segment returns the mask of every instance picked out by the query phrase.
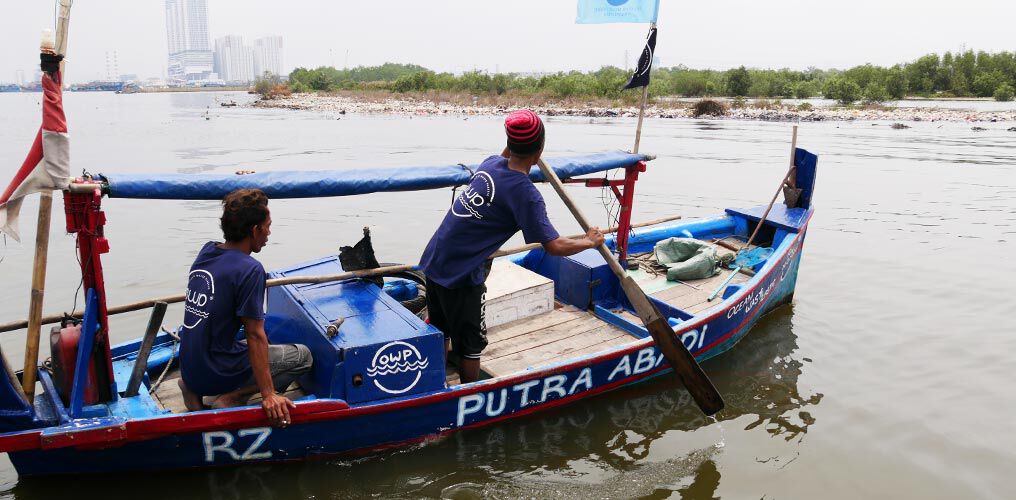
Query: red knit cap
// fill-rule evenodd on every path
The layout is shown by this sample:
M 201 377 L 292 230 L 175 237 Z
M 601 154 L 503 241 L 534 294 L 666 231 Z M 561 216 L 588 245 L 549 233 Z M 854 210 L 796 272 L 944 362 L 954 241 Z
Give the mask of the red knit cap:
M 541 119 L 533 112 L 529 110 L 518 110 L 509 114 L 505 120 L 505 128 L 509 150 L 519 154 L 529 154 L 538 150 L 542 147 L 545 134 L 544 126 Z

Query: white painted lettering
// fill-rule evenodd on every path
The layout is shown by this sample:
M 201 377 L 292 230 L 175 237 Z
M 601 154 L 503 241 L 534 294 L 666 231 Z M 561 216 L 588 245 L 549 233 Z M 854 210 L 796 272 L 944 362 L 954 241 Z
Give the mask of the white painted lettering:
M 621 358 L 618 364 L 607 378 L 608 382 L 613 380 L 616 375 L 620 373 L 627 377 L 631 375 L 631 370 L 629 356 L 631 355 L 627 355 Z
M 541 402 L 547 400 L 550 394 L 556 394 L 560 397 L 564 397 L 566 395 L 566 391 L 563 387 L 567 380 L 566 375 L 554 375 L 544 379 L 544 383 L 541 398 Z
M 211 432 L 206 432 L 202 434 L 206 462 L 214 462 L 214 458 L 215 452 L 222 452 L 226 454 L 234 460 L 240 460 L 240 457 L 231 447 L 234 441 L 234 437 L 231 433 L 224 431 L 213 431 Z M 223 440 L 218 444 L 213 444 L 216 438 Z
M 272 457 L 272 451 L 257 452 L 271 434 L 273 428 L 267 427 L 260 427 L 258 428 L 242 429 L 237 433 L 239 437 L 244 437 L 250 435 L 257 435 L 257 437 L 244 453 L 240 457 L 241 460 L 247 460 L 266 459 Z
M 531 402 L 529 398 L 529 390 L 541 382 L 537 380 L 531 380 L 520 384 L 516 384 L 512 389 L 514 391 L 520 391 L 522 392 L 520 400 L 520 407 L 525 407 Z
M 483 393 L 475 393 L 459 398 L 457 417 L 457 426 L 463 426 L 466 416 L 475 413 L 483 408 L 485 398 Z
M 493 392 L 487 395 L 486 412 L 488 417 L 494 417 L 500 415 L 505 409 L 507 402 L 507 389 L 503 387 L 500 391 L 500 400 L 499 405 L 495 410 L 493 407 L 494 400 L 495 398 Z
M 587 367 L 581 370 L 578 377 L 573 383 L 567 394 L 574 394 L 580 385 L 584 385 L 586 390 L 592 389 L 592 380 L 591 369 Z
M 651 369 L 655 360 L 654 349 L 650 347 L 641 350 L 638 354 L 633 371 L 634 374 L 638 374 L 643 373 Z

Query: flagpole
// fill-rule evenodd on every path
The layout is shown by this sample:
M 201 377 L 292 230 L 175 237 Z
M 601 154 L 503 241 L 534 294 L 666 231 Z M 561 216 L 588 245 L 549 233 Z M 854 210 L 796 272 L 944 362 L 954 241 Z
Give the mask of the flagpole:
M 633 148 L 632 153 L 638 153 L 639 149 L 644 116 L 645 109 L 647 102 L 649 85 L 647 83 L 643 88 L 640 106 L 638 122 L 635 137 L 634 147 Z M 650 31 L 656 28 L 656 23 L 652 22 L 650 27 Z
M 32 286 L 29 311 L 22 385 L 28 404 L 33 404 L 37 373 L 39 345 L 48 253 L 48 248 L 51 223 L 53 195 L 51 191 L 43 191 L 40 196 L 35 252 L 32 277 Z M 59 0 L 60 7 L 56 27 L 55 45 L 51 48 L 58 54 L 66 55 L 70 10 L 73 0 Z M 60 62 L 60 81 L 56 83 L 62 87 L 64 80 L 64 62 Z

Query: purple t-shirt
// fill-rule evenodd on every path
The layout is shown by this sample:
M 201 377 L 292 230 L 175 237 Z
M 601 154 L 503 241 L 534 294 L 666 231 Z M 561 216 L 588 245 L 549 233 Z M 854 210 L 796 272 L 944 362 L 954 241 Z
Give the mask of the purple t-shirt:
M 429 242 L 419 264 L 429 279 L 447 288 L 481 285 L 485 279 L 484 263 L 487 257 L 499 248 L 520 229 L 527 243 L 544 243 L 559 238 L 558 233 L 548 219 L 543 198 L 526 174 L 509 169 L 506 158 L 492 155 L 482 163 L 466 188 L 457 196 L 442 223 Z
M 247 346 L 237 338 L 242 325 L 241 318 L 264 319 L 264 309 L 266 274 L 260 262 L 241 251 L 219 248 L 217 242 L 207 242 L 201 250 L 192 265 L 188 279 L 183 324 L 180 329 L 181 345 L 180 355 L 181 375 L 189 388 L 199 395 L 217 395 L 232 391 L 251 378 L 252 374 Z

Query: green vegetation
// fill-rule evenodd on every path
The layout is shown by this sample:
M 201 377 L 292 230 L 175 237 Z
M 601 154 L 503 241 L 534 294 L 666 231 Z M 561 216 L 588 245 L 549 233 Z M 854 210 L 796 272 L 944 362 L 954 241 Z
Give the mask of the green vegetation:
M 887 68 L 867 64 L 844 70 L 821 70 L 813 67 L 807 70 L 734 68 L 724 71 L 691 69 L 684 66 L 654 69 L 649 91 L 652 96 L 786 98 L 805 99 L 821 95 L 847 105 L 860 101 L 870 104 L 899 99 L 909 95 L 928 97 L 994 97 L 1000 100 L 1011 100 L 1016 83 L 1016 55 L 1010 52 L 990 53 L 968 51 L 961 53 L 929 54 L 911 62 Z M 387 63 L 380 66 L 338 70 L 330 67 L 312 69 L 298 68 L 289 75 L 289 88 L 294 92 L 357 90 L 374 90 L 399 93 L 436 91 L 491 95 L 528 96 L 538 95 L 551 98 L 591 98 L 620 99 L 635 103 L 639 94 L 638 90 L 626 92 L 621 90 L 631 73 L 620 68 L 608 66 L 592 72 L 565 72 L 536 76 L 513 74 L 490 74 L 479 70 L 458 75 L 437 73 L 417 65 Z
M 996 101 L 1012 101 L 1014 98 L 1014 88 L 1008 84 L 1002 84 L 995 91 L 993 96 Z
M 263 76 L 260 77 L 255 81 L 253 89 L 255 93 L 259 94 L 263 99 L 274 99 L 278 97 L 282 97 L 291 95 L 291 88 L 286 85 L 279 77 L 266 71 Z

